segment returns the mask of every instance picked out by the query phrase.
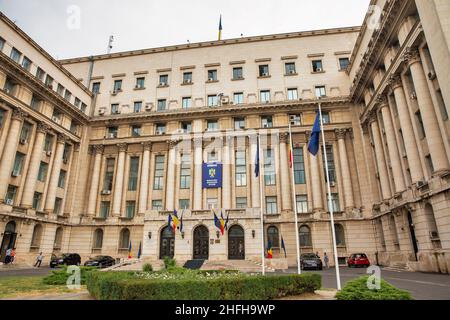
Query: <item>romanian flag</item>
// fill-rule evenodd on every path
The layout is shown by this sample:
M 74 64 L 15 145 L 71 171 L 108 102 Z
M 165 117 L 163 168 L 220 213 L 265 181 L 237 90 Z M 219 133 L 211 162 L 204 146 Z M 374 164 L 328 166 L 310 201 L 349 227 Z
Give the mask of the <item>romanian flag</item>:
M 213 209 L 214 219 L 214 223 L 216 227 L 216 228 L 220 230 L 222 235 L 223 235 L 223 225 L 220 219 L 219 219 Z
M 221 226 L 220 229 L 222 235 L 224 234 L 225 226 L 225 220 L 223 216 L 223 212 L 221 210 L 220 225 Z
M 222 37 L 222 16 L 220 15 L 219 27 L 218 40 L 220 41 Z
M 174 232 L 175 232 L 179 224 L 179 219 L 177 215 L 177 210 L 174 210 L 174 212 L 172 216 L 172 228 Z
M 291 140 L 289 143 L 289 167 L 292 168 L 293 164 L 293 147 L 291 143 Z
M 132 244 L 130 240 L 128 252 L 128 259 L 131 259 L 132 257 L 132 253 L 131 252 L 132 248 Z
M 272 259 L 273 257 L 273 253 L 271 241 L 269 239 L 267 247 L 267 257 L 268 259 Z
M 139 243 L 138 254 L 137 255 L 138 259 L 140 259 L 142 252 L 142 242 Z

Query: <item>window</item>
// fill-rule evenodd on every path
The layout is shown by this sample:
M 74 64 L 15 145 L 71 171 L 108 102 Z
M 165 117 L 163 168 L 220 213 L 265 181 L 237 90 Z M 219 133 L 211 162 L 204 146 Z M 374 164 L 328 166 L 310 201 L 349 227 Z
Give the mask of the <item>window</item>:
M 137 113 L 141 112 L 142 105 L 142 101 L 137 101 L 135 102 L 134 103 L 134 112 Z
M 237 197 L 236 200 L 236 208 L 239 209 L 246 209 L 247 207 L 247 197 Z
M 40 165 L 38 175 L 38 181 L 45 182 L 47 176 L 48 168 L 48 164 L 44 162 L 41 162 Z
M 11 205 L 14 203 L 17 191 L 17 187 L 12 185 L 9 185 L 7 191 L 5 198 L 5 203 Z
M 217 81 L 217 70 L 208 70 L 208 81 Z
M 242 186 L 246 186 L 246 178 L 247 180 L 246 171 L 246 151 L 244 150 L 240 150 L 235 152 L 235 178 L 236 178 L 235 182 L 237 187 Z
M 122 80 L 115 80 L 114 83 L 113 91 L 116 92 L 118 92 L 122 90 Z
M 300 247 L 312 247 L 312 245 L 311 232 L 309 227 L 305 225 L 301 225 L 299 229 L 299 239 Z
M 92 86 L 92 90 L 93 94 L 97 94 L 100 93 L 100 82 L 94 82 Z
M 278 248 L 280 247 L 279 240 L 279 232 L 277 227 L 273 226 L 269 226 L 267 229 L 267 242 L 271 244 L 272 247 Z
M 332 121 L 330 121 L 330 117 L 328 112 L 322 112 L 322 120 L 323 124 L 328 124 Z
M 5 110 L 1 109 L 0 110 L 0 128 L 4 127 L 3 126 L 3 124 L 5 117 Z
M 139 125 L 133 125 L 131 128 L 132 137 L 139 137 L 141 134 L 141 126 Z
M 322 60 L 313 60 L 312 62 L 312 66 L 313 72 L 321 72 L 323 71 Z
M 139 170 L 139 157 L 131 157 L 130 160 L 129 178 L 128 183 L 128 191 L 136 191 L 137 189 L 138 178 Z
M 165 159 L 164 155 L 159 155 L 155 157 L 155 165 L 154 180 L 153 189 L 156 190 L 163 190 L 163 186 L 164 168 L 164 163 Z
M 434 173 L 434 168 L 432 160 L 430 153 L 429 155 L 425 156 L 425 160 L 428 172 L 430 176 Z
M 101 201 L 100 208 L 100 217 L 105 219 L 109 216 L 110 210 L 110 201 Z
M 275 185 L 276 183 L 275 159 L 274 154 L 274 150 L 272 149 L 265 149 L 264 152 L 264 182 L 266 186 Z
M 164 124 L 158 123 L 160 124 L 156 124 L 156 134 L 162 135 L 160 134 L 165 134 L 166 130 L 166 125 Z
M 57 89 L 57 94 L 61 96 L 63 96 L 64 88 L 61 84 L 58 84 Z
M 60 173 L 58 181 L 58 187 L 64 189 L 65 185 L 67 172 L 64 170 L 60 170 Z
M 118 130 L 118 128 L 116 127 L 109 127 L 107 128 L 108 134 L 108 138 L 117 138 Z
M 5 42 L 5 40 L 4 39 L 0 37 L 0 51 L 3 50 Z
M 37 79 L 41 81 L 43 81 L 45 73 L 46 72 L 39 67 L 37 67 L 36 76 Z
M 64 147 L 63 154 L 63 162 L 67 164 L 69 162 L 71 151 L 72 146 L 71 145 L 66 143 Z
M 188 199 L 179 199 L 179 208 L 182 209 L 189 209 L 190 205 L 190 200 Z
M 26 122 L 24 122 L 22 128 L 20 136 L 20 141 L 23 145 L 24 144 L 28 143 L 29 138 L 31 134 L 32 129 L 32 125 L 30 123 Z
M 333 212 L 340 212 L 341 210 L 340 211 L 339 197 L 337 193 L 332 193 L 331 196 L 331 201 Z M 330 212 L 329 205 L 329 201 L 327 201 L 328 212 L 329 210 Z M 327 195 L 327 200 L 329 199 Z
M 10 54 L 10 58 L 16 62 L 17 63 L 19 63 L 21 56 L 22 55 L 20 51 L 19 51 L 15 48 L 13 47 Z
M 80 108 L 80 106 L 81 102 L 79 98 L 75 97 L 74 104 L 75 107 Z
M 94 233 L 94 238 L 93 249 L 100 249 L 102 248 L 103 240 L 103 230 L 101 229 L 96 229 Z
M 443 98 L 441 89 L 438 89 L 436 92 L 437 100 L 438 104 L 441 114 L 442 120 L 445 121 L 449 119 L 449 117 L 444 100 Z
M 210 131 L 215 131 L 219 129 L 218 125 L 218 121 L 216 120 L 208 120 L 207 123 L 207 130 Z
M 233 100 L 234 104 L 243 104 L 244 102 L 244 94 L 241 92 L 237 93 L 234 93 L 234 95 Z
M 192 72 L 184 72 L 183 75 L 183 84 L 191 84 L 192 82 Z
M 14 87 L 16 84 L 7 76 L 4 86 L 4 88 L 5 92 L 9 94 L 13 94 L 13 91 Z
M 104 191 L 111 191 L 113 186 L 113 179 L 114 173 L 115 159 L 113 158 L 108 158 L 110 159 L 106 159 L 106 165 L 104 181 L 103 188 Z
M 419 112 L 418 110 L 415 114 L 420 139 L 422 139 L 426 137 L 425 129 L 424 127 L 422 118 L 420 110 Z
M 180 181 L 180 189 L 189 189 L 190 187 L 190 182 L 191 162 L 191 158 L 190 154 L 182 154 L 181 157 Z
M 32 62 L 30 59 L 25 56 L 22 61 L 22 66 L 25 70 L 30 71 L 31 66 Z
M 270 116 L 265 116 L 261 117 L 261 122 L 262 128 L 272 128 L 273 126 L 272 117 Z
M 277 197 L 275 196 L 267 196 L 266 199 L 266 214 L 277 214 Z
M 32 208 L 35 210 L 39 210 L 41 206 L 42 198 L 42 193 L 36 192 L 35 191 L 33 198 Z
M 295 184 L 306 184 L 305 171 L 304 156 L 303 152 L 303 148 L 299 147 L 293 149 L 293 158 L 294 176 Z
M 293 62 L 289 62 L 291 63 L 285 63 L 285 74 L 288 75 L 292 74 L 296 74 L 296 70 L 295 63 Z
M 41 239 L 42 235 L 42 227 L 40 224 L 36 224 L 34 227 L 32 235 L 31 243 L 30 247 L 33 248 L 39 248 L 40 246 Z
M 111 104 L 111 114 L 118 114 L 119 112 L 119 104 Z
M 52 135 L 48 134 L 46 134 L 46 136 L 44 146 L 44 151 L 46 152 L 50 152 L 52 151 L 53 137 Z
M 183 97 L 182 100 L 182 108 L 185 109 L 191 108 L 192 102 L 192 101 L 191 97 Z
M 234 129 L 237 130 L 245 129 L 245 118 L 234 118 Z
M 162 200 L 152 200 L 152 210 L 162 210 L 163 206 L 162 208 Z
M 61 214 L 62 206 L 62 199 L 57 197 L 55 198 L 54 209 L 54 214 L 59 215 Z
M 136 84 L 135 88 L 137 89 L 141 89 L 145 88 L 145 79 L 144 77 L 140 77 L 136 79 Z
M 168 75 L 166 74 L 164 75 L 160 75 L 159 78 L 160 86 L 168 86 Z
M 126 218 L 130 218 L 129 219 L 133 218 L 135 214 L 136 202 L 137 201 L 126 201 Z
M 326 90 L 325 86 L 316 86 L 315 89 L 315 93 L 317 98 L 326 97 Z
M 269 75 L 269 66 L 267 65 L 259 65 L 259 76 L 262 77 L 268 77 Z
M 339 58 L 339 62 L 340 70 L 343 71 L 347 70 L 349 63 L 349 58 Z
M 291 88 L 287 90 L 288 96 L 288 100 L 298 100 L 298 92 L 297 88 Z
M 53 111 L 52 120 L 57 123 L 61 123 L 62 117 L 62 113 L 55 109 Z
M 218 153 L 215 151 L 210 151 L 212 152 L 208 152 L 207 156 L 207 160 L 209 163 L 213 162 L 217 162 L 218 160 Z
M 45 85 L 51 88 L 53 84 L 54 79 L 49 75 L 47 74 L 45 81 Z M 70 95 L 68 99 L 67 97 L 66 100 L 69 100 L 70 99 Z M 66 94 L 67 96 L 68 92 L 66 89 Z M 70 91 L 69 92 L 70 94 Z
M 166 104 L 167 100 L 165 99 L 159 99 L 157 102 L 157 111 L 162 111 L 166 110 Z
M 243 79 L 243 68 L 241 67 L 234 67 L 233 70 L 233 80 L 239 80 Z
M 210 107 L 214 106 L 218 106 L 218 96 L 216 95 L 208 95 L 208 106 Z
M 326 148 L 326 153 L 328 165 L 328 172 L 331 184 L 332 182 L 333 184 L 336 180 L 335 173 L 335 167 L 333 151 L 333 146 L 331 145 L 326 145 L 325 150 Z M 325 157 L 323 153 L 323 149 L 322 148 L 323 163 L 325 180 L 326 180 L 325 161 Z
M 120 234 L 119 249 L 128 250 L 130 242 L 130 233 L 129 229 L 125 228 L 121 230 Z
M 263 90 L 261 91 L 260 92 L 260 102 L 262 103 L 266 103 L 270 102 L 270 90 Z
M 25 156 L 23 153 L 17 152 L 16 155 L 13 167 L 12 175 L 15 177 L 21 175 L 23 167 Z
M 300 126 L 301 124 L 301 115 L 299 114 L 291 114 L 293 115 L 289 115 L 289 119 L 291 126 Z
M 72 95 L 70 91 L 66 89 L 65 91 L 64 98 L 65 100 L 70 101 Z
M 300 213 L 308 213 L 308 208 L 307 195 L 296 195 L 296 202 L 297 212 Z
M 340 224 L 335 224 L 335 229 L 336 245 L 339 246 L 345 246 L 345 235 L 343 226 Z
M 207 198 L 207 206 L 208 210 L 215 209 L 217 208 L 217 198 Z
M 87 105 L 85 103 L 81 103 L 81 109 L 80 107 L 81 112 L 85 113 L 86 111 Z
M 191 122 L 183 122 L 181 125 L 181 127 L 184 133 L 191 133 L 192 131 L 192 126 Z

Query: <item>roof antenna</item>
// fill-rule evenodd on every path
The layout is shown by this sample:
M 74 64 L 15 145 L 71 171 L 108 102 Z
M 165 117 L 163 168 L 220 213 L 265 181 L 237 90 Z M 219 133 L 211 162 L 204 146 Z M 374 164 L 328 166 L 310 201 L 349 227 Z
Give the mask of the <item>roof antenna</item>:
M 112 34 L 109 38 L 109 41 L 107 50 L 107 54 L 110 54 L 111 50 L 113 46 L 112 45 L 114 38 Z

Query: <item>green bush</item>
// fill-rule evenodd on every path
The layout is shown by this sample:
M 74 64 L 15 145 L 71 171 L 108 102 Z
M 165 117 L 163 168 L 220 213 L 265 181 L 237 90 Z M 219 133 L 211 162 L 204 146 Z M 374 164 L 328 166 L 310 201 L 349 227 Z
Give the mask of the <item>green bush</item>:
M 163 258 L 164 264 L 165 269 L 168 269 L 176 267 L 176 260 L 167 256 L 166 256 Z
M 412 300 L 410 293 L 397 288 L 385 281 L 381 279 L 380 290 L 375 290 L 377 289 L 372 290 L 367 287 L 367 282 L 368 276 L 364 276 L 357 279 L 348 282 L 342 290 L 335 295 L 338 300 Z
M 147 263 L 143 265 L 143 272 L 152 272 L 153 270 L 153 268 L 151 264 L 149 263 Z
M 90 273 L 87 278 L 87 287 L 92 296 L 100 300 L 264 300 L 299 294 L 307 292 L 313 292 L 321 287 L 321 276 L 317 274 L 287 275 L 275 275 L 265 276 L 226 272 L 201 272 L 190 270 L 181 273 L 163 272 L 145 273 L 123 272 L 104 272 Z
M 74 273 L 67 273 L 67 266 L 64 266 L 64 267 L 53 270 L 51 274 L 47 276 L 42 279 L 43 283 L 47 285 L 66 285 L 67 281 L 67 279 Z M 85 284 L 86 280 L 86 275 L 91 272 L 98 270 L 94 267 L 87 267 L 81 266 L 80 268 L 79 266 L 81 273 L 81 285 Z

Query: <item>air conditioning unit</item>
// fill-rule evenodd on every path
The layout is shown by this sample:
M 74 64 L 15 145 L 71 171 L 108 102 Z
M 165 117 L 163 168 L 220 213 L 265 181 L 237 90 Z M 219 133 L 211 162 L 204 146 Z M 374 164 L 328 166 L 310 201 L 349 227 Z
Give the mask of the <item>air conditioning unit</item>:
M 221 102 L 223 104 L 229 104 L 230 100 L 228 97 L 222 97 Z
M 108 138 L 115 138 L 116 137 L 115 133 L 109 133 L 108 136 Z
M 269 124 L 263 124 L 263 128 L 270 128 Z
M 335 187 L 336 183 L 335 181 L 331 181 L 330 184 L 331 187 Z
M 316 72 L 322 72 L 322 68 L 318 68 L 317 67 Z
M 411 91 L 410 98 L 412 100 L 416 100 L 417 98 L 416 92 L 414 90 L 412 93 Z
M 166 133 L 163 131 L 157 131 L 156 134 L 159 135 L 163 135 Z
M 433 80 L 436 79 L 436 74 L 434 70 L 431 70 L 428 74 L 428 76 L 429 80 Z
M 20 140 L 20 144 L 25 145 L 27 142 L 28 141 L 24 138 L 21 138 Z
M 122 112 L 119 110 L 117 110 L 113 113 L 116 114 L 120 114 Z
M 145 111 L 151 111 L 153 107 L 153 105 L 151 104 L 146 104 L 145 109 Z
M 290 69 L 289 74 L 295 74 L 296 73 L 295 70 L 291 70 Z
M 63 163 L 66 164 L 70 161 L 69 160 L 68 158 L 63 158 Z
M 437 231 L 431 231 L 429 232 L 430 238 L 431 239 L 438 239 L 439 237 L 439 235 Z
M 117 95 L 118 91 L 114 90 L 113 90 L 111 94 L 114 96 Z
M 13 199 L 6 199 L 5 202 L 7 205 L 13 205 Z
M 190 79 L 186 79 L 182 82 L 185 84 L 189 84 L 192 83 L 192 80 Z
M 5 88 L 4 90 L 8 95 L 10 93 L 10 89 L 9 88 Z
M 214 78 L 209 78 L 208 81 L 210 82 L 214 81 Z
M 52 151 L 47 151 L 46 154 L 49 158 L 52 154 Z
M 161 83 L 158 85 L 163 86 L 167 86 L 167 83 L 163 82 L 159 82 Z
M 52 120 L 55 122 L 59 122 L 60 119 L 57 117 L 52 117 Z
M 100 115 L 104 115 L 105 114 L 105 110 L 106 109 L 103 108 L 99 109 L 98 115 L 99 114 Z
M 10 174 L 14 177 L 18 177 L 19 175 L 19 173 L 14 171 Z
M 101 194 L 104 195 L 110 195 L 111 194 L 111 190 L 102 190 Z
M 267 73 L 263 73 L 262 76 L 265 77 L 269 76 L 269 74 Z
M 426 182 L 421 180 L 416 182 L 416 186 L 417 188 L 421 188 L 425 186 L 426 184 Z

